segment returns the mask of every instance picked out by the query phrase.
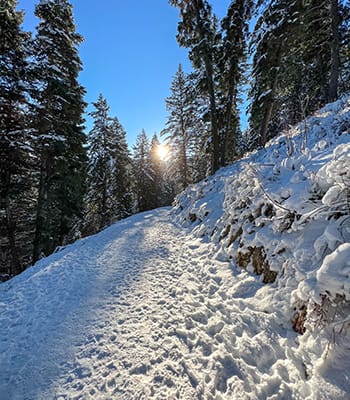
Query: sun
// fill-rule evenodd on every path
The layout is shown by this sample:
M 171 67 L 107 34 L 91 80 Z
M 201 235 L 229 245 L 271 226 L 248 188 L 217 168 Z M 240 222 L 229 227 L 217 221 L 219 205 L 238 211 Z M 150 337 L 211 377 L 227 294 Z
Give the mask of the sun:
M 156 151 L 157 153 L 157 155 L 161 161 L 164 161 L 169 153 L 169 147 L 167 145 L 163 144 L 159 144 Z

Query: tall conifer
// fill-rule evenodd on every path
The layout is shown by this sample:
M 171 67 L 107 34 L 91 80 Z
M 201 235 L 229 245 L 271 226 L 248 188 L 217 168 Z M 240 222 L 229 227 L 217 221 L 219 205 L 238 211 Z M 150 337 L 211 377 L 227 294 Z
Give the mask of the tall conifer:
M 102 95 L 99 95 L 97 102 L 93 103 L 95 110 L 89 113 L 93 120 L 93 127 L 88 136 L 88 153 L 89 159 L 88 166 L 87 193 L 85 201 L 85 224 L 90 230 L 84 233 L 94 233 L 100 230 L 106 226 L 111 222 L 113 210 L 111 195 L 112 169 L 111 141 L 112 137 L 111 120 L 109 116 L 109 107 Z
M 153 188 L 152 171 L 150 161 L 150 143 L 145 131 L 143 130 L 138 135 L 133 150 L 133 155 L 132 159 L 133 167 L 133 190 L 135 199 L 134 210 L 136 212 L 146 211 L 154 208 L 153 198 L 152 194 Z
M 36 100 L 39 106 L 39 111 L 37 117 L 37 133 L 41 163 L 40 172 L 40 178 L 34 246 L 34 261 L 39 257 L 40 253 L 48 254 L 53 251 L 56 246 L 62 244 L 76 220 L 81 217 L 83 196 L 85 188 L 86 156 L 85 143 L 86 139 L 83 130 L 83 114 L 85 107 L 83 98 L 85 91 L 78 81 L 78 75 L 82 68 L 81 61 L 78 54 L 78 46 L 83 40 L 81 36 L 76 33 L 71 4 L 66 0 L 43 0 L 36 6 L 35 14 L 40 20 L 37 30 L 35 53 L 37 65 L 37 89 Z
M 220 166 L 220 145 L 217 108 L 217 100 L 215 86 L 215 54 L 218 36 L 217 33 L 217 21 L 212 12 L 212 8 L 206 0 L 169 0 L 170 4 L 177 7 L 180 10 L 181 20 L 178 25 L 178 32 L 177 39 L 180 45 L 190 49 L 189 56 L 194 68 L 203 72 L 202 86 L 207 91 L 209 103 L 211 137 L 210 140 L 212 149 L 211 152 L 211 174 L 215 173 Z
M 116 117 L 111 120 L 112 144 L 111 148 L 113 160 L 112 169 L 112 182 L 111 193 L 114 205 L 113 214 L 114 219 L 118 220 L 126 217 L 130 215 L 132 211 L 132 192 L 131 183 L 132 179 L 131 175 L 132 169 L 130 153 L 126 139 L 126 132 L 124 128 Z
M 166 128 L 160 133 L 166 137 L 166 143 L 170 146 L 172 159 L 171 162 L 171 175 L 176 184 L 177 190 L 179 192 L 185 189 L 192 180 L 190 170 L 189 154 L 191 137 L 194 133 L 193 131 L 195 123 L 194 99 L 191 95 L 191 80 L 184 72 L 180 64 L 171 85 L 171 94 L 166 100 L 166 107 L 169 113 Z
M 132 208 L 131 183 L 131 162 L 126 141 L 126 133 L 124 129 L 117 118 L 111 118 L 109 114 L 110 109 L 106 99 L 100 94 L 97 101 L 93 105 L 95 109 L 89 114 L 93 119 L 93 127 L 88 136 L 88 168 L 87 191 L 85 199 L 85 210 L 83 234 L 85 235 L 97 232 L 114 222 L 130 215 Z
M 244 79 L 244 72 L 247 49 L 247 39 L 249 31 L 249 22 L 253 6 L 253 0 L 232 0 L 228 8 L 227 13 L 221 22 L 222 38 L 218 53 L 219 55 L 217 71 L 218 88 L 219 116 L 220 140 L 220 165 L 223 166 L 232 161 L 237 154 L 237 144 L 240 133 L 240 120 L 238 106 L 240 101 L 239 90 L 243 83 Z
M 23 12 L 16 11 L 17 1 L 13 0 L 0 1 L 0 272 L 7 272 L 11 275 L 19 273 L 30 260 L 33 208 L 33 199 L 32 182 L 34 157 L 32 132 L 29 128 L 27 116 L 29 112 L 28 95 L 29 90 L 28 81 L 28 70 L 26 49 L 28 45 L 29 36 L 22 31 L 21 26 L 23 18 Z

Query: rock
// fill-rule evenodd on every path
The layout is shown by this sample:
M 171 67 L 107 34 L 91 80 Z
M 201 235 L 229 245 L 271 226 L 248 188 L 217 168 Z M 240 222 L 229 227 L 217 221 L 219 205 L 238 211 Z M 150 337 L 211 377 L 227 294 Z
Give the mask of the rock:
M 246 269 L 251 262 L 255 273 L 258 275 L 263 275 L 263 283 L 272 283 L 276 280 L 277 272 L 271 271 L 268 260 L 266 258 L 266 254 L 263 247 L 248 247 L 248 251 L 244 253 L 242 252 L 238 252 L 236 257 L 236 261 L 239 266 Z

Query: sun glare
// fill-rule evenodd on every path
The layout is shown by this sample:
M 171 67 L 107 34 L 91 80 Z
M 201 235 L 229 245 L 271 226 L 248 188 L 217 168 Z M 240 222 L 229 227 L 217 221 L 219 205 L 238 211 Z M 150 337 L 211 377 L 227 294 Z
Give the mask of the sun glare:
M 167 156 L 169 152 L 169 149 L 167 145 L 163 144 L 159 144 L 157 148 L 157 154 L 160 160 L 164 161 Z

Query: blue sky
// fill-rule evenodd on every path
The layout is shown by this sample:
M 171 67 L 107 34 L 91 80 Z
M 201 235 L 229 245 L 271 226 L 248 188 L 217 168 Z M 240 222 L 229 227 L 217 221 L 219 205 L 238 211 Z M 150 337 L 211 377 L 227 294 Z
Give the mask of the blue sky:
M 90 103 L 96 100 L 99 93 L 103 94 L 110 106 L 112 116 L 117 116 L 127 132 L 128 143 L 133 146 L 137 134 L 144 128 L 149 137 L 155 132 L 159 133 L 165 126 L 167 113 L 165 107 L 165 98 L 170 95 L 169 87 L 180 62 L 186 71 L 190 71 L 190 65 L 187 59 L 187 50 L 179 47 L 176 41 L 178 10 L 168 4 L 168 0 L 71 0 L 78 32 L 86 39 L 79 49 L 84 68 L 80 76 L 80 81 L 87 90 L 86 102 Z M 33 15 L 34 6 L 39 1 L 29 0 L 19 0 L 19 8 L 26 11 L 24 28 L 32 31 L 38 22 Z M 220 16 L 224 15 L 230 0 L 215 0 L 211 2 L 216 14 Z M 91 120 L 87 118 L 87 128 L 91 127 Z M 88 110 L 92 109 L 90 104 Z

